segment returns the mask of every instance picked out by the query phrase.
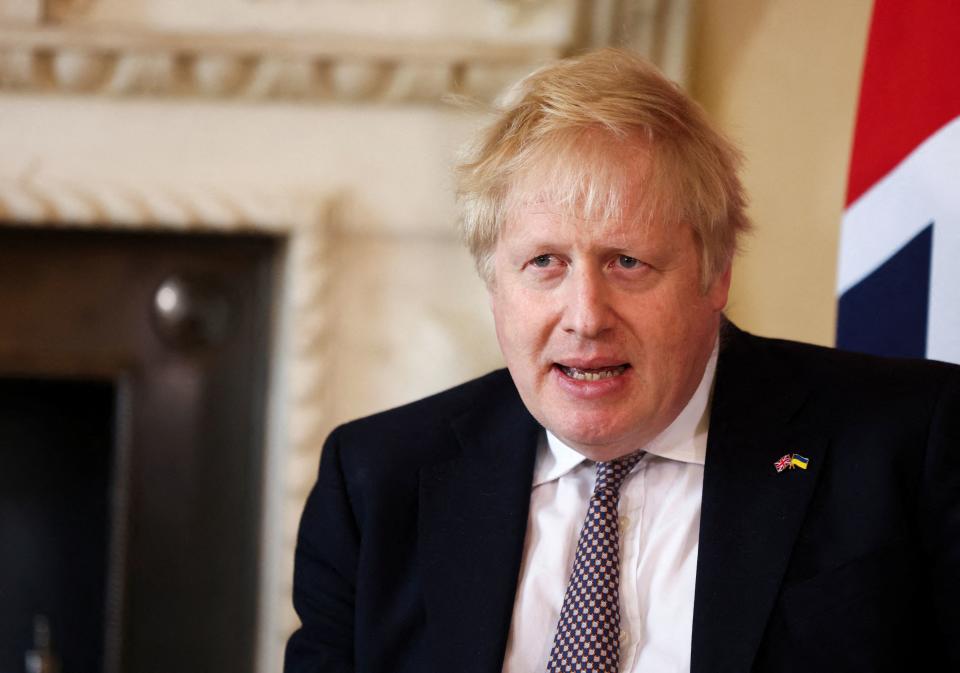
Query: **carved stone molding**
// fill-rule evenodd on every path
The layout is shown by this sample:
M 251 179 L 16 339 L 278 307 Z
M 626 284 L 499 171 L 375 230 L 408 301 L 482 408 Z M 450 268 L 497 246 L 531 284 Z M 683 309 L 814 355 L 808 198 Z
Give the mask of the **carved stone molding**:
M 0 0 L 0 20 L 10 20 L 20 22 L 37 23 L 43 18 L 44 12 L 43 2 L 40 0 Z
M 264 520 L 278 523 L 264 528 L 261 549 L 260 618 L 257 671 L 276 671 L 285 640 L 296 624 L 291 618 L 290 600 L 295 526 L 315 473 L 322 441 L 331 428 L 325 372 L 329 371 L 331 358 L 329 234 L 337 200 L 324 195 L 272 195 L 235 187 L 138 185 L 32 177 L 0 179 L 0 225 L 156 231 L 254 231 L 286 237 L 287 245 L 282 267 L 272 359 L 265 458 Z
M 659 66 L 669 78 L 683 85 L 689 78 L 688 65 L 689 36 L 693 10 L 693 0 L 588 0 L 584 3 L 575 44 L 584 47 L 597 47 L 613 45 L 630 49 L 646 57 Z
M 356 100 L 376 102 L 438 102 L 451 93 L 489 101 L 500 89 L 536 65 L 560 55 L 562 49 L 549 45 L 512 45 L 453 42 L 396 42 L 328 36 L 290 36 L 199 34 L 176 34 L 145 31 L 141 33 L 22 25 L 15 28 L 0 26 L 0 90 L 129 96 L 145 96 L 301 100 L 305 101 Z

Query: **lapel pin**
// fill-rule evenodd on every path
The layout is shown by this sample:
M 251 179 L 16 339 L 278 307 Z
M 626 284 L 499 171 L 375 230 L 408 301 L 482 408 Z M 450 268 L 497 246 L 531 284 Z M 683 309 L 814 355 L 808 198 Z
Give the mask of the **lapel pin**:
M 805 470 L 807 469 L 809 463 L 809 459 L 798 454 L 794 453 L 795 454 L 786 454 L 779 459 L 773 464 L 778 473 L 786 469 L 792 469 L 797 468 Z

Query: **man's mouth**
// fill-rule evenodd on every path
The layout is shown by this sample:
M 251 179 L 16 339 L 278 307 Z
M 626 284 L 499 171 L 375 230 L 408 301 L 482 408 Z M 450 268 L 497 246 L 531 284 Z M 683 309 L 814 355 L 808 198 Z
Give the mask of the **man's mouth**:
M 625 364 L 599 368 L 579 368 L 566 366 L 558 363 L 557 366 L 565 376 L 578 381 L 598 381 L 615 377 L 622 375 L 631 365 Z

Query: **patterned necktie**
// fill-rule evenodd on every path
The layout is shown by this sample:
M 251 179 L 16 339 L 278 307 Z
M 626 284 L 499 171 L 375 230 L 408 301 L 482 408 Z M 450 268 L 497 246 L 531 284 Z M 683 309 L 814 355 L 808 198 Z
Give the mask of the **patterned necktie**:
M 554 641 L 547 667 L 547 673 L 617 673 L 619 669 L 619 540 L 617 511 L 621 483 L 644 454 L 639 452 L 612 461 L 597 463 L 596 484 L 580 534 L 573 569 L 564 597 Z

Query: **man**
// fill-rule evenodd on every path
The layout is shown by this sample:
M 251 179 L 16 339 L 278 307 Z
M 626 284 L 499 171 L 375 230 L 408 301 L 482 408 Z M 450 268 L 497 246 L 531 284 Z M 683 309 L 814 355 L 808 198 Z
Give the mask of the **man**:
M 960 373 L 950 365 L 877 359 L 749 336 L 722 318 L 737 239 L 748 228 L 734 150 L 707 122 L 698 107 L 645 62 L 621 51 L 604 50 L 553 65 L 530 76 L 477 143 L 459 173 L 465 237 L 485 280 L 507 368 L 417 403 L 339 427 L 324 446 L 318 482 L 306 505 L 298 545 L 293 600 L 304 624 L 288 644 L 286 671 L 496 672 L 559 671 L 900 671 L 921 658 L 960 671 Z

